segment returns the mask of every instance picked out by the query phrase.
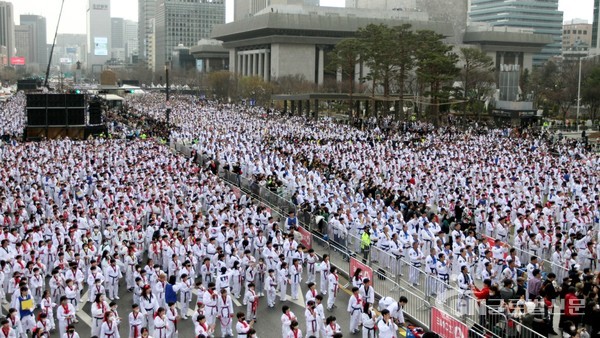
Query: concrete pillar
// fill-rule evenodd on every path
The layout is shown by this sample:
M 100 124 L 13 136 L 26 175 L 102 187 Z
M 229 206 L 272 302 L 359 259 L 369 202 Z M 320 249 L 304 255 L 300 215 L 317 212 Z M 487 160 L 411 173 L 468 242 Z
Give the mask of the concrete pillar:
M 236 52 L 236 59 L 233 61 L 237 62 L 235 72 L 238 74 L 242 74 L 242 66 L 243 56 L 238 53 L 240 52 Z
M 211 71 L 210 68 L 210 59 L 208 58 L 205 59 L 206 67 L 206 73 L 209 73 Z
M 314 117 L 316 121 L 318 119 L 319 107 L 319 101 L 320 100 L 316 99 L 314 101 L 314 112 L 315 116 Z
M 237 50 L 235 49 L 230 49 L 229 52 L 230 67 L 230 71 L 234 73 L 239 71 L 237 60 Z
M 260 55 L 261 54 L 257 53 L 255 54 L 254 55 L 254 61 L 253 67 L 254 73 L 253 71 L 253 76 L 259 76 L 260 72 L 259 71 L 259 66 L 260 62 L 259 61 Z
M 264 64 L 263 69 L 264 67 L 264 72 L 263 77 L 266 82 L 269 82 L 270 80 L 270 72 L 271 74 L 270 65 L 270 52 L 271 51 L 267 50 L 264 55 Z
M 337 83 L 342 82 L 342 71 L 341 67 L 339 67 L 336 72 L 336 81 L 339 82 Z
M 318 68 L 317 72 L 318 76 L 317 81 L 318 85 L 323 85 L 324 81 L 324 51 L 323 47 L 318 47 Z
M 242 54 L 241 57 L 241 76 L 245 76 L 246 74 L 247 68 L 247 64 L 246 59 L 247 55 L 246 54 Z
M 253 73 L 254 75 L 254 54 L 248 54 L 248 76 L 252 76 Z
M 260 52 L 259 54 L 258 61 L 258 69 L 257 76 L 264 76 L 264 60 L 265 56 L 264 52 Z
M 291 115 L 294 115 L 295 114 L 296 104 L 295 100 L 291 100 L 290 103 L 291 101 Z
M 302 116 L 303 114 L 303 102 L 302 100 L 298 100 L 298 112 L 299 114 L 297 115 Z

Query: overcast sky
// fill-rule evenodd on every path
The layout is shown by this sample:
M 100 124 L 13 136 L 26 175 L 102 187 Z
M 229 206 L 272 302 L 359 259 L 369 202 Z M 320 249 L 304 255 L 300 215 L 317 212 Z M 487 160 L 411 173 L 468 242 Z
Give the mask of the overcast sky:
M 7 0 L 14 4 L 15 12 L 15 23 L 19 24 L 19 14 L 34 14 L 46 16 L 48 28 L 47 30 L 48 42 L 51 43 L 56 27 L 60 6 L 62 0 Z M 74 33 L 85 34 L 86 20 L 86 6 L 87 0 L 65 0 L 65 7 L 63 13 L 63 19 L 59 28 L 59 33 Z M 593 17 L 593 0 L 559 0 L 559 8 L 564 11 L 564 17 L 565 21 L 576 18 L 587 19 L 591 24 Z M 111 0 L 111 15 L 114 17 L 120 17 L 132 20 L 137 21 L 138 0 Z M 343 6 L 346 0 L 321 0 L 321 5 L 326 6 Z M 228 21 L 230 21 L 232 16 L 232 8 L 233 0 L 227 0 L 227 13 Z

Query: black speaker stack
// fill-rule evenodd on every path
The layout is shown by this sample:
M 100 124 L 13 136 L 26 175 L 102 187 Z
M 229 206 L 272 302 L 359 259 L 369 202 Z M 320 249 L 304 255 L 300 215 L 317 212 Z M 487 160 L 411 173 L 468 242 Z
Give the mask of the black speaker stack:
M 25 136 L 27 140 L 34 140 L 46 138 L 61 138 L 68 137 L 72 139 L 83 139 L 86 134 L 85 129 L 91 125 L 98 127 L 102 122 L 102 112 L 90 107 L 90 110 L 94 110 L 94 114 L 90 113 L 89 121 L 86 121 L 87 100 L 85 94 L 52 94 L 32 93 L 27 95 L 27 104 L 26 109 L 27 119 Z

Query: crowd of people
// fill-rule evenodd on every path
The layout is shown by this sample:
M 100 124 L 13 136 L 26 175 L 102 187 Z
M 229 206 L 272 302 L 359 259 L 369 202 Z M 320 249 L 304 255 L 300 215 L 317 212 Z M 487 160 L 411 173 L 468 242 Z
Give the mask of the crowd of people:
M 600 328 L 594 327 L 597 302 L 598 182 L 599 157 L 570 144 L 551 143 L 546 134 L 512 137 L 506 130 L 482 129 L 461 132 L 451 127 L 435 129 L 426 124 L 414 123 L 392 133 L 375 128 L 363 131 L 326 120 L 314 121 L 278 114 L 265 114 L 259 109 L 196 100 L 190 96 L 171 99 L 171 141 L 190 144 L 198 154 L 214 160 L 205 168 L 151 140 L 46 141 L 38 143 L 9 142 L 0 147 L 0 210 L 3 218 L 0 251 L 1 298 L 10 300 L 10 309 L 0 331 L 0 337 L 46 336 L 55 329 L 62 338 L 78 335 L 116 338 L 124 325 L 130 337 L 173 338 L 181 325 L 192 322 L 196 336 L 226 335 L 255 336 L 254 322 L 260 297 L 272 308 L 306 289 L 306 311 L 298 317 L 284 304 L 281 317 L 283 337 L 339 337 L 343 333 L 333 314 L 340 285 L 337 268 L 296 242 L 293 232 L 297 223 L 292 213 L 282 230 L 268 211 L 229 187 L 213 173 L 224 167 L 290 198 L 299 210 L 326 212 L 328 228 L 363 239 L 361 247 L 371 259 L 393 270 L 403 268 L 389 257 L 409 262 L 411 285 L 426 282 L 417 272 L 421 268 L 437 278 L 431 291 L 439 294 L 455 280 L 458 287 L 510 314 L 513 321 L 526 319 L 528 306 L 557 298 L 557 280 L 563 283 L 564 299 L 585 299 L 586 317 L 573 312 L 574 308 L 565 307 L 560 329 L 573 337 L 582 324 L 594 335 Z M 380 316 L 373 311 L 374 291 L 368 279 L 355 278 L 349 303 L 344 305 L 350 318 L 349 333 L 361 332 L 366 337 L 393 337 L 404 322 L 402 310 L 406 299 L 379 301 Z M 159 121 L 166 119 L 159 95 L 150 94 L 129 99 L 126 104 L 132 115 Z M 22 130 L 22 95 L 1 107 L 0 124 L 7 135 Z M 92 332 L 74 332 L 81 303 L 91 302 Z M 120 317 L 115 303 L 126 291 L 133 292 L 133 306 L 127 317 Z M 542 259 L 552 260 L 554 271 L 541 281 Z M 241 299 L 246 311 L 234 312 L 233 299 Z M 500 239 L 491 247 L 477 233 Z M 376 248 L 394 254 L 377 256 Z M 87 285 L 89 299 L 80 299 Z M 506 242 L 522 250 L 512 251 Z M 525 288 L 523 298 L 515 296 Z

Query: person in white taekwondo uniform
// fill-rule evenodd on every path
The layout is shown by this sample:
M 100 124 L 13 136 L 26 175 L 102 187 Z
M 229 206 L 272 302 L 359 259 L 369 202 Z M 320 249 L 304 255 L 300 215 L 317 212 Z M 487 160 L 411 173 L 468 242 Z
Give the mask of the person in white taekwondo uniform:
M 348 303 L 347 310 L 350 316 L 350 322 L 349 331 L 353 334 L 357 333 L 359 328 L 363 310 L 363 304 L 364 300 L 360 296 L 358 287 L 352 287 L 352 294 L 349 299 Z
M 459 301 L 457 304 L 457 310 L 461 313 L 465 315 L 469 313 L 470 309 L 470 302 L 473 296 L 472 290 L 475 284 L 467 266 L 463 265 L 460 273 L 457 277 L 457 282 L 459 289 Z
M 245 314 L 242 312 L 238 312 L 236 316 L 237 317 L 236 330 L 238 338 L 247 338 L 248 334 L 252 328 L 254 324 L 254 319 L 249 322 L 246 321 Z
M 382 318 L 377 322 L 377 326 L 379 331 L 379 338 L 396 338 L 397 336 L 398 326 L 391 317 L 389 310 L 385 309 L 381 313 Z

